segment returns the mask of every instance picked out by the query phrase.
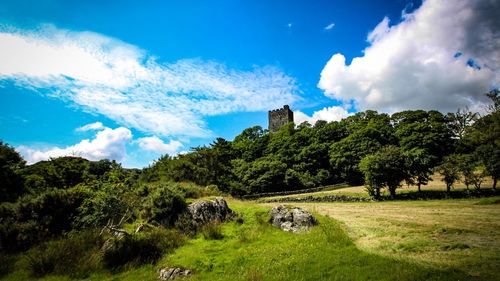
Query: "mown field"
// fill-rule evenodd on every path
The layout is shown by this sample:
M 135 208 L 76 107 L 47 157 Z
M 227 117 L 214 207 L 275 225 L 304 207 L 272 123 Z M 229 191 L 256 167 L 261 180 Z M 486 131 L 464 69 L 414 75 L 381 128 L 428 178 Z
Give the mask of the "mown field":
M 355 244 L 360 250 L 414 263 L 420 265 L 441 270 L 454 269 L 463 271 L 468 278 L 477 277 L 484 280 L 500 280 L 500 272 L 497 267 L 500 263 L 500 197 L 483 199 L 381 202 L 357 203 L 301 203 L 296 205 L 340 221 Z
M 96 272 L 85 280 L 158 280 L 157 269 L 165 267 L 178 266 L 192 269 L 195 273 L 189 280 L 500 280 L 500 275 L 497 268 L 500 263 L 500 197 L 486 199 L 462 200 L 444 200 L 413 202 L 406 201 L 392 202 L 296 204 L 318 214 L 320 224 L 307 233 L 297 235 L 283 232 L 270 226 L 268 222 L 268 210 L 273 204 L 259 204 L 234 200 L 229 201 L 230 207 L 241 215 L 242 221 L 233 221 L 223 224 L 220 228 L 222 239 L 206 238 L 200 234 L 172 253 L 165 256 L 155 265 L 149 265 L 114 273 Z M 23 266 L 24 258 L 19 256 L 14 273 L 4 276 L 4 280 L 32 280 Z M 47 276 L 38 280 L 71 280 L 66 277 L 56 276 Z

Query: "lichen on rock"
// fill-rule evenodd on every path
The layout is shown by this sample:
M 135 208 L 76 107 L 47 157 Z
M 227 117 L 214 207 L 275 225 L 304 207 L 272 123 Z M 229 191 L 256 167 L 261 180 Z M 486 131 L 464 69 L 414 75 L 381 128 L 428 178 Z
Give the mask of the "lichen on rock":
M 314 216 L 308 212 L 302 209 L 297 207 L 289 209 L 282 205 L 280 205 L 273 208 L 270 212 L 271 217 L 270 221 L 272 225 L 283 230 L 284 231 L 296 233 L 306 230 L 310 227 L 319 223 Z

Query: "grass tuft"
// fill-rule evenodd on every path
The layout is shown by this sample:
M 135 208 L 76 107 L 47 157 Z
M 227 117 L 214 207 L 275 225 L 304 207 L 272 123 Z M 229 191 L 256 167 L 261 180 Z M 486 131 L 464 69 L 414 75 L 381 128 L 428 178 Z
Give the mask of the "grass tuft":
M 222 231 L 221 223 L 219 222 L 210 222 L 203 226 L 201 230 L 202 236 L 207 240 L 220 240 L 224 238 Z

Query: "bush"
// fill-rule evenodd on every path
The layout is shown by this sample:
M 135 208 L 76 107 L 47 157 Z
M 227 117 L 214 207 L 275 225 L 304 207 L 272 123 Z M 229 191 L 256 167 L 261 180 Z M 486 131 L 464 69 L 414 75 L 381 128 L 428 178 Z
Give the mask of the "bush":
M 4 276 L 8 274 L 12 271 L 14 267 L 15 259 L 13 256 L 7 255 L 4 253 L 0 253 L 0 277 Z
M 184 243 L 185 239 L 183 235 L 177 231 L 173 230 L 168 230 L 161 227 L 157 227 L 145 232 L 138 233 L 133 235 L 128 235 L 120 239 L 116 238 L 112 238 L 105 243 L 107 243 L 103 255 L 103 260 L 105 267 L 114 270 L 119 270 L 127 266 L 135 266 L 147 263 L 156 263 L 163 255 L 180 246 Z
M 173 226 L 180 214 L 184 212 L 187 206 L 183 198 L 180 193 L 169 186 L 165 184 L 160 184 L 143 200 L 143 217 L 149 221 L 155 221 L 166 226 Z
M 14 204 L 3 203 L 0 207 L 0 217 L 5 218 L 0 221 L 0 249 L 10 251 L 25 250 L 41 241 L 56 237 L 61 234 L 72 230 L 74 226 L 74 222 L 79 213 L 78 209 L 81 204 L 89 194 L 79 189 L 73 188 L 66 190 L 62 190 L 54 189 L 35 196 L 26 196 L 21 198 Z
M 103 226 L 110 220 L 117 223 L 123 215 L 131 208 L 130 204 L 124 199 L 119 187 L 113 184 L 104 184 L 100 189 L 84 200 L 82 204 L 79 208 L 80 213 L 76 223 L 81 227 L 89 227 Z
M 76 233 L 72 233 L 66 237 L 61 239 L 47 242 L 31 249 L 26 256 L 27 267 L 32 276 L 39 277 L 52 273 L 60 275 L 68 275 L 75 278 L 84 278 L 90 275 L 90 273 L 100 268 L 101 260 L 100 246 L 102 242 L 96 230 L 90 230 L 84 232 Z

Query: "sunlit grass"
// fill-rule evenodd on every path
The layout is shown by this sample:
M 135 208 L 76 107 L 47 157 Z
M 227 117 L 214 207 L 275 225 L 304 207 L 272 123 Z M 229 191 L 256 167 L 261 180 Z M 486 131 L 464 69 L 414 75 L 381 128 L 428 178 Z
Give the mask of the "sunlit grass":
M 500 197 L 482 199 L 417 201 L 375 202 L 363 203 L 309 203 L 295 204 L 308 209 L 329 216 L 344 223 L 345 227 L 357 246 L 366 251 L 393 258 L 401 259 L 440 269 L 445 268 L 463 269 L 470 276 L 479 276 L 486 280 L 500 280 L 500 272 L 498 268 L 500 261 L 500 203 Z
M 271 205 L 260 205 L 247 201 L 229 200 L 229 206 L 239 214 L 239 219 L 221 225 L 221 239 L 211 239 L 201 233 L 170 254 L 166 255 L 156 264 L 127 269 L 114 274 L 104 271 L 92 273 L 86 280 L 158 280 L 158 269 L 165 267 L 179 267 L 192 269 L 194 273 L 188 280 L 494 280 L 500 277 L 496 270 L 499 259 L 500 204 L 488 202 L 478 205 L 479 200 L 448 200 L 417 202 L 404 201 L 396 202 L 292 204 L 309 209 L 317 214 L 320 224 L 306 233 L 298 234 L 287 233 L 273 227 L 268 223 L 269 217 L 268 212 Z M 32 280 L 18 263 L 16 271 L 7 276 L 5 280 Z M 47 276 L 38 280 L 71 280 L 63 276 Z

